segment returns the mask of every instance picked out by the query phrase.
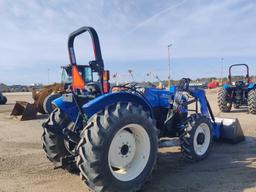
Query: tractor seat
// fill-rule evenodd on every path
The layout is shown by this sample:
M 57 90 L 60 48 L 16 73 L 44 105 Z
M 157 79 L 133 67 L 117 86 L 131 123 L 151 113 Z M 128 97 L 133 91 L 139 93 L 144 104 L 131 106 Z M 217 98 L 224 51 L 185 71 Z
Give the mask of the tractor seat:
M 235 84 L 236 87 L 245 87 L 246 85 L 244 81 L 236 81 Z
M 92 95 L 98 96 L 101 95 L 101 91 L 100 86 L 98 82 L 89 82 L 91 83 L 87 83 L 85 89 Z

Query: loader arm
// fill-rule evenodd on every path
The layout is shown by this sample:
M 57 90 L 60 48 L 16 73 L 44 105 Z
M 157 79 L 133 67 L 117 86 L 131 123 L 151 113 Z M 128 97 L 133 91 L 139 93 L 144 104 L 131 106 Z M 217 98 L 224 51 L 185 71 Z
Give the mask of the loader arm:
M 190 81 L 192 81 L 188 78 L 183 78 L 180 82 L 178 88 L 178 90 L 185 92 L 186 92 L 194 98 L 195 99 L 188 103 L 199 102 L 200 104 L 200 112 L 205 116 L 209 118 L 214 122 L 215 120 L 212 110 L 208 101 L 204 90 L 199 88 L 191 87 L 190 86 Z M 197 113 L 199 112 L 197 111 L 196 111 Z
M 223 139 L 235 144 L 245 140 L 245 138 L 238 119 L 224 118 L 215 118 L 209 103 L 207 99 L 205 91 L 202 89 L 191 87 L 189 86 L 190 80 L 190 79 L 185 78 L 180 81 L 180 85 L 178 87 L 179 90 L 189 93 L 194 99 L 190 102 L 186 102 L 188 103 L 184 105 L 188 105 L 195 101 L 197 106 L 198 101 L 200 105 L 200 110 L 199 112 L 196 108 L 196 113 L 200 113 L 207 117 L 211 120 L 212 126 L 212 133 L 214 138 L 217 139 Z
M 210 119 L 212 123 L 213 130 L 213 136 L 217 139 L 219 139 L 221 136 L 221 126 L 219 125 L 215 122 L 215 118 L 208 100 L 207 99 L 206 95 L 204 90 L 195 88 L 189 88 L 189 92 L 192 96 L 196 98 L 196 99 L 200 104 L 200 110 L 201 114 L 202 114 Z
M 200 109 L 201 113 L 211 119 L 212 125 L 212 132 L 215 139 L 219 139 L 226 140 L 234 144 L 238 143 L 245 140 L 244 134 L 239 121 L 238 119 L 224 118 L 215 118 L 213 114 L 212 110 L 205 94 L 205 90 L 195 89 L 189 93 L 191 94 L 191 95 L 198 99 L 198 100 L 200 104 Z

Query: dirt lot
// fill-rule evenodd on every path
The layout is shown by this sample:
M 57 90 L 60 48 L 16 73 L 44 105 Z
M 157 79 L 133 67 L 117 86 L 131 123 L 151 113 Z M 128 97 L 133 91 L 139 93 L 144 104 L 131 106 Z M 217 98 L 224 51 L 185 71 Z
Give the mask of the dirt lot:
M 224 143 L 215 143 L 209 157 L 203 161 L 191 164 L 183 161 L 178 147 L 167 148 L 163 148 L 159 151 L 158 168 L 153 174 L 151 182 L 146 185 L 143 191 L 148 192 L 162 192 L 166 191 L 181 192 L 205 192 L 242 191 L 247 192 L 256 191 L 256 116 L 248 114 L 246 110 L 233 111 L 232 113 L 224 114 L 219 113 L 216 104 L 216 91 L 208 92 L 208 97 L 212 106 L 216 116 L 239 118 L 246 137 L 246 141 L 237 145 L 232 145 Z M 42 131 L 41 125 L 44 119 L 33 120 L 33 121 L 20 122 L 16 119 L 9 117 L 10 112 L 16 100 L 31 100 L 31 93 L 11 94 L 6 94 L 8 98 L 8 103 L 4 106 L 0 106 L 0 192 L 36 192 L 44 191 L 55 192 L 74 192 L 87 191 L 77 175 L 73 175 L 60 169 L 54 170 L 50 162 L 46 159 L 41 147 L 41 141 L 40 139 Z

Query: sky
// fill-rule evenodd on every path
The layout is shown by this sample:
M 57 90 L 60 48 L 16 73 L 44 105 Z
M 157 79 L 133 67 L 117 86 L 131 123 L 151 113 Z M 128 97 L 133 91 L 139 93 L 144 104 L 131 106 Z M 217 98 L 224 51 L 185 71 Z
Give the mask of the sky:
M 0 68 L 0 82 L 7 84 L 27 84 L 38 83 L 59 82 L 61 77 L 61 71 L 60 67 L 69 63 L 67 48 L 67 38 L 71 32 L 82 26 L 91 26 L 95 28 L 99 36 L 105 68 L 110 70 L 111 74 L 118 73 L 118 81 L 132 81 L 127 69 L 132 69 L 136 81 L 149 80 L 154 80 L 153 76 L 147 78 L 146 73 L 152 72 L 163 80 L 168 78 L 168 54 L 167 45 L 172 44 L 170 48 L 171 68 L 171 79 L 178 79 L 184 77 L 196 78 L 200 77 L 221 76 L 221 58 L 223 58 L 224 70 L 223 75 L 227 77 L 227 69 L 230 64 L 237 63 L 248 63 L 251 68 L 251 74 L 256 75 L 256 1 L 252 0 L 160 0 L 131 0 L 127 1 L 119 0 L 78 0 L 74 1 L 66 0 L 0 0 Z M 76 39 L 75 44 L 76 53 L 79 64 L 86 64 L 93 59 L 92 47 L 89 35 L 86 34 Z

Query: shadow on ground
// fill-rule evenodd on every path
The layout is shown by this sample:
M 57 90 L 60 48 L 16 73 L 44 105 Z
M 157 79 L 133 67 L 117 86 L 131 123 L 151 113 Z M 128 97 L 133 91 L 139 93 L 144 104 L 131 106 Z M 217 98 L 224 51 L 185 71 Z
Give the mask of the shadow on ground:
M 231 111 L 233 113 L 249 113 L 248 108 L 247 106 L 241 106 L 237 109 L 232 108 Z
M 224 192 L 231 192 L 254 191 L 249 189 L 255 187 L 256 187 L 256 138 L 251 137 L 247 137 L 245 142 L 235 145 L 219 142 L 214 143 L 213 147 L 209 156 L 203 161 L 192 163 L 185 162 L 181 154 L 178 149 L 171 153 L 170 149 L 161 150 L 159 153 L 157 168 L 153 173 L 153 177 L 149 183 L 145 185 L 143 192 L 151 192 L 155 191 L 162 192 L 170 191 L 175 192 Z
M 40 120 L 44 120 L 45 118 L 45 120 L 50 116 L 47 114 L 37 114 L 37 118 L 35 119 Z

